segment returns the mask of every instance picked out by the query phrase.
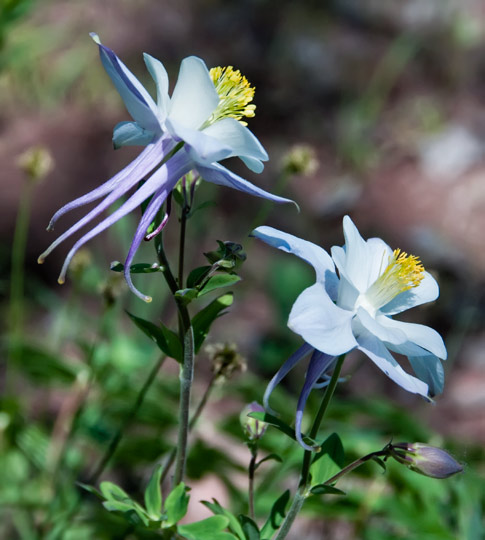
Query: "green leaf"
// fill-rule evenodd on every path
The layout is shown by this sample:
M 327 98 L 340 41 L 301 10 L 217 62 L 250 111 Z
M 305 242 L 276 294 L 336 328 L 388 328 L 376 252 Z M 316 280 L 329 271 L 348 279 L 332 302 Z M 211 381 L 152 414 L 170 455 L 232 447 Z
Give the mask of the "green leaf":
M 115 500 L 108 500 L 103 503 L 103 505 L 107 511 L 114 512 L 118 512 L 122 513 L 129 522 L 138 525 L 142 524 L 146 527 L 150 526 L 149 525 L 149 520 L 145 514 L 143 510 L 138 504 L 133 501 L 129 500 L 131 502 L 123 502 Z
M 102 500 L 106 500 L 102 493 L 93 486 L 79 482 L 76 482 L 77 485 L 83 489 L 93 494 L 97 497 Z
M 268 413 L 262 412 L 254 412 L 248 414 L 248 416 L 264 422 L 276 428 L 283 433 L 292 439 L 296 441 L 296 437 L 294 429 L 290 426 L 278 418 Z M 310 445 L 315 446 L 319 446 L 314 440 L 307 436 L 303 435 L 304 442 Z
M 126 312 L 138 328 L 154 341 L 165 354 L 179 362 L 182 362 L 183 352 L 182 346 L 179 338 L 177 334 L 166 327 L 162 323 L 158 326 L 150 322 Z
M 211 277 L 199 292 L 199 296 L 202 296 L 212 291 L 220 288 L 229 286 L 241 281 L 240 275 L 232 274 L 218 274 Z
M 266 522 L 262 528 L 260 533 L 262 539 L 270 539 L 273 535 L 280 527 L 285 517 L 286 513 L 286 508 L 288 504 L 290 497 L 290 491 L 286 490 L 275 502 L 272 508 L 269 516 Z
M 258 527 L 254 521 L 250 517 L 243 515 L 239 515 L 239 519 L 246 538 L 246 540 L 260 540 L 260 533 Z
M 272 453 L 262 459 L 256 464 L 255 469 L 255 470 L 263 463 L 270 460 L 273 460 L 281 463 L 283 461 L 281 457 L 278 455 L 274 453 Z
M 229 521 L 225 516 L 217 515 L 208 518 L 201 521 L 185 525 L 179 525 L 177 531 L 185 538 L 189 540 L 236 540 L 235 536 L 226 532 L 221 532 L 228 527 Z
M 338 495 L 346 495 L 346 493 L 332 486 L 324 484 L 320 484 L 313 486 L 310 490 L 311 493 L 315 495 L 329 494 Z
M 125 492 L 122 488 L 115 484 L 107 481 L 105 481 L 100 484 L 100 490 L 102 494 L 107 501 L 117 501 L 126 502 L 128 501 L 133 502 L 129 495 Z
M 139 263 L 130 266 L 130 273 L 138 274 L 139 273 L 145 273 L 143 274 L 150 273 L 161 272 L 162 270 L 159 264 L 157 263 L 150 264 L 146 263 Z M 110 265 L 110 270 L 117 272 L 124 272 L 124 265 L 118 261 L 113 261 Z
M 321 449 L 315 456 L 310 467 L 310 473 L 312 478 L 311 485 L 314 486 L 322 484 L 326 482 L 330 478 L 339 472 L 343 468 L 345 459 L 344 454 L 344 449 L 341 441 L 339 437 L 335 432 L 327 438 L 321 446 Z
M 205 265 L 205 266 L 198 267 L 192 270 L 189 274 L 187 278 L 187 288 L 195 288 L 203 279 L 208 273 L 211 270 L 212 266 Z
M 175 487 L 168 496 L 165 502 L 165 511 L 167 518 L 163 525 L 165 527 L 170 527 L 174 525 L 185 516 L 188 507 L 189 497 L 186 493 L 186 485 L 182 482 Z
M 195 353 L 197 353 L 207 336 L 211 326 L 215 319 L 224 314 L 223 311 L 231 305 L 233 301 L 233 293 L 227 293 L 214 300 L 193 317 L 192 323 L 194 334 Z
M 162 466 L 158 465 L 153 472 L 144 494 L 145 505 L 150 519 L 156 520 L 159 519 L 162 511 L 162 501 L 161 482 Z
M 246 537 L 244 533 L 240 523 L 234 514 L 229 511 L 221 506 L 216 499 L 213 499 L 213 503 L 206 501 L 200 501 L 215 514 L 218 515 L 222 515 L 228 518 L 229 522 L 228 528 L 241 540 L 246 540 Z
M 196 298 L 197 298 L 198 294 L 198 290 L 194 288 L 184 288 L 186 289 L 181 289 L 176 291 L 175 294 L 176 299 L 184 305 L 187 305 Z

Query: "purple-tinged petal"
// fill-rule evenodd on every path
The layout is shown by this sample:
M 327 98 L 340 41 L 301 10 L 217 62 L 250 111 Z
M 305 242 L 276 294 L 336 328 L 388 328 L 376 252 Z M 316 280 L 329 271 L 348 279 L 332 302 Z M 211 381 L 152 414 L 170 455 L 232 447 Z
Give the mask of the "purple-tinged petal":
M 439 295 L 439 287 L 435 279 L 427 272 L 424 273 L 424 278 L 417 287 L 408 290 L 398 295 L 390 302 L 381 308 L 380 309 L 381 312 L 387 315 L 393 315 L 404 311 L 411 308 L 437 299 Z
M 332 300 L 336 300 L 338 284 L 338 278 L 335 272 L 335 267 L 331 258 L 325 250 L 319 246 L 310 242 L 279 230 L 268 226 L 260 226 L 251 233 L 251 235 L 262 240 L 266 243 L 283 251 L 297 256 L 313 266 L 316 273 L 317 281 L 325 284 L 325 289 Z
M 149 241 L 161 233 L 161 232 L 167 224 L 171 214 L 171 210 L 172 194 L 170 193 L 166 200 L 166 211 L 164 216 L 161 222 L 157 228 L 153 231 L 145 236 L 144 240 Z
M 348 352 L 358 345 L 352 331 L 352 324 L 353 312 L 341 309 L 334 304 L 321 283 L 317 283 L 302 292 L 295 302 L 289 316 L 288 327 L 296 333 L 302 336 L 305 341 L 320 351 L 335 356 Z
M 419 379 L 412 376 L 404 371 L 380 340 L 368 332 L 358 336 L 358 348 L 368 356 L 376 365 L 380 369 L 392 380 L 404 389 L 412 393 L 418 394 L 426 398 L 428 395 L 428 385 Z
M 148 228 L 152 222 L 163 203 L 167 198 L 170 192 L 166 190 L 168 186 L 164 186 L 155 193 L 142 216 L 138 225 L 124 265 L 124 276 L 130 290 L 137 296 L 146 302 L 151 302 L 152 298 L 143 294 L 137 290 L 132 281 L 130 267 L 136 253 L 141 243 L 144 239 Z
M 170 141 L 160 139 L 148 146 L 127 166 L 109 180 L 97 188 L 63 206 L 55 213 L 50 222 L 47 230 L 52 230 L 55 224 L 59 218 L 71 210 L 90 203 L 108 194 L 122 184 L 125 185 L 125 181 L 130 183 L 125 192 L 133 185 L 140 180 L 154 168 L 161 160 L 165 152 L 169 151 Z M 133 182 L 131 176 L 135 174 L 135 179 Z
M 178 152 L 169 160 L 153 173 L 151 177 L 119 208 L 90 231 L 78 240 L 68 254 L 62 268 L 58 281 L 63 284 L 67 269 L 72 258 L 78 249 L 88 241 L 112 225 L 121 218 L 139 206 L 150 196 L 162 187 L 166 187 L 166 194 L 170 193 L 178 180 L 191 169 L 191 164 L 182 152 Z M 105 200 L 111 197 L 109 195 Z
M 93 40 L 98 44 L 101 61 L 105 69 L 123 100 L 128 111 L 135 121 L 147 130 L 157 133 L 161 133 L 160 124 L 157 117 L 157 109 L 156 105 L 151 97 L 139 81 L 121 61 L 112 50 L 102 44 L 96 33 L 90 33 Z
M 444 371 L 442 363 L 439 358 L 433 355 L 428 355 L 426 356 L 422 356 L 416 357 L 410 356 L 409 360 L 414 371 L 418 378 L 427 383 L 429 388 L 429 395 L 432 397 L 443 392 L 444 384 Z
M 218 95 L 205 63 L 199 58 L 192 56 L 184 59 L 181 64 L 177 82 L 173 92 L 169 110 L 169 115 L 170 119 L 187 128 L 198 130 L 208 119 L 219 103 L 220 99 Z
M 305 377 L 305 382 L 299 397 L 297 405 L 295 428 L 295 432 L 296 438 L 300 445 L 306 450 L 312 451 L 316 449 L 308 445 L 302 440 L 301 426 L 303 414 L 308 397 L 312 389 L 322 375 L 327 371 L 334 361 L 335 357 L 317 351 L 313 352 Z
M 256 186 L 240 177 L 216 162 L 209 167 L 197 165 L 197 170 L 203 179 L 212 183 L 225 186 L 256 196 L 278 203 L 293 203 L 298 209 L 298 205 L 292 200 L 274 195 Z
M 304 357 L 310 353 L 314 349 L 305 342 L 298 350 L 289 357 L 273 377 L 267 387 L 263 399 L 263 403 L 266 410 L 271 413 L 278 414 L 269 407 L 269 398 L 274 389 L 296 364 Z
M 116 125 L 113 131 L 113 135 L 112 139 L 114 148 L 117 149 L 123 146 L 146 146 L 152 142 L 155 136 L 153 132 L 145 130 L 145 129 L 135 122 L 131 122 L 125 121 L 126 122 L 121 122 Z

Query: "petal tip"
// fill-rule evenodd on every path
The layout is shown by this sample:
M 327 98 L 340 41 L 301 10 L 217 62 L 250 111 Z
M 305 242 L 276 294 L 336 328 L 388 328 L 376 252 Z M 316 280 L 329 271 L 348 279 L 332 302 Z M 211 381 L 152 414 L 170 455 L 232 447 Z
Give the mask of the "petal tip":
M 88 33 L 93 40 L 93 41 L 99 45 L 101 45 L 101 42 L 99 37 L 97 33 L 93 32 Z
M 45 257 L 41 255 L 41 256 L 38 257 L 37 262 L 39 264 L 43 264 L 45 260 Z
M 58 283 L 59 285 L 63 285 L 65 282 L 65 278 L 62 276 L 60 276 L 57 281 L 58 281 Z

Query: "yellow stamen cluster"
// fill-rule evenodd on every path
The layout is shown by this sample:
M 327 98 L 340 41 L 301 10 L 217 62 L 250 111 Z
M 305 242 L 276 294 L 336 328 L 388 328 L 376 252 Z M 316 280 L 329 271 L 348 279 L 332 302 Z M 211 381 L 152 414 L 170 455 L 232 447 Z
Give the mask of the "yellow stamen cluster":
M 210 75 L 220 99 L 220 102 L 210 118 L 209 123 L 211 124 L 221 119 L 229 117 L 238 120 L 243 126 L 248 124 L 240 119 L 244 117 L 255 117 L 255 105 L 250 103 L 254 98 L 255 88 L 250 86 L 249 81 L 241 74 L 239 70 L 234 70 L 231 65 L 226 67 L 215 67 L 210 70 Z
M 368 290 L 365 295 L 375 308 L 378 309 L 388 303 L 399 294 L 419 285 L 424 277 L 424 267 L 419 258 L 413 255 L 409 255 L 397 248 L 388 259 L 388 264 L 384 271 Z

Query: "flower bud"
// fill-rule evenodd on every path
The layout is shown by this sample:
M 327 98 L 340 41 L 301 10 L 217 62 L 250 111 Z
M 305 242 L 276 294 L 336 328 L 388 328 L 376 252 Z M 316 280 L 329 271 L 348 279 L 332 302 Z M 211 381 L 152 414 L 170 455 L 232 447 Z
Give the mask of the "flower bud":
M 42 146 L 36 146 L 30 148 L 20 155 L 17 160 L 18 166 L 24 171 L 31 182 L 36 183 L 44 179 L 54 166 L 54 161 L 52 155 L 48 149 Z
M 261 438 L 264 434 L 267 428 L 267 424 L 254 418 L 247 416 L 251 413 L 256 412 L 265 412 L 265 410 L 260 404 L 256 402 L 252 402 L 243 409 L 240 415 L 240 421 L 243 429 L 251 441 Z
M 442 449 L 421 443 L 399 443 L 395 445 L 389 445 L 390 451 L 390 455 L 400 463 L 408 466 L 411 470 L 429 477 L 440 479 L 447 478 L 455 474 L 463 471 L 463 467 L 449 454 Z
M 295 174 L 299 175 L 310 176 L 316 172 L 319 166 L 319 163 L 314 148 L 306 144 L 297 144 L 292 147 L 284 157 L 282 165 L 283 165 L 283 170 L 288 174 Z
M 247 365 L 245 358 L 238 353 L 237 346 L 234 344 L 224 344 L 218 343 L 206 346 L 205 351 L 208 355 L 212 366 L 212 371 L 218 378 L 229 379 L 236 373 L 246 371 Z

